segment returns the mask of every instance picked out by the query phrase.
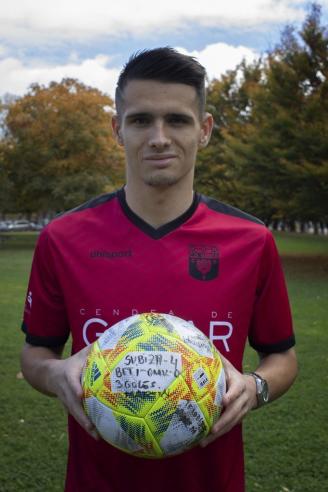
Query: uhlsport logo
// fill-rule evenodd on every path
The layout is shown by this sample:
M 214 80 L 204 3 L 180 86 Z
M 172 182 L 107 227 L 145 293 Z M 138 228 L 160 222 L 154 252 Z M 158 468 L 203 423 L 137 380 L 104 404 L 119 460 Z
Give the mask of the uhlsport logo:
M 191 245 L 189 248 L 189 272 L 191 276 L 198 280 L 207 281 L 215 279 L 218 275 L 219 269 L 219 252 L 217 246 L 209 245 Z
M 89 256 L 94 259 L 97 258 L 103 258 L 112 259 L 130 257 L 132 256 L 132 252 L 129 248 L 129 250 L 117 251 L 97 250 L 93 250 L 89 252 Z

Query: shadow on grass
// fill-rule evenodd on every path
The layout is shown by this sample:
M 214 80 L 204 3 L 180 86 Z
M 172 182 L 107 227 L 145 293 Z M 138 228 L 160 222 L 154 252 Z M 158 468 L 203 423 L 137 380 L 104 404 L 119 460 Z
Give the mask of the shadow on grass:
M 282 256 L 282 262 L 283 268 L 288 278 L 293 277 L 302 278 L 309 277 L 314 278 L 312 277 L 320 278 L 328 276 L 328 253 L 327 256 L 323 255 L 315 256 L 307 256 L 303 257 L 298 255 L 294 255 Z
M 39 233 L 40 232 L 31 232 L 9 233 L 8 232 L 0 233 L 0 251 L 13 250 L 34 249 Z

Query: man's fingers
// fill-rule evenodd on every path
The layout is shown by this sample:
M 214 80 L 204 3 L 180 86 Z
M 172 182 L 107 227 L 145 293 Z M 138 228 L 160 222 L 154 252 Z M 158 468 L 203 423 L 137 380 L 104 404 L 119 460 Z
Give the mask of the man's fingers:
M 223 395 L 222 402 L 223 408 L 226 408 L 230 406 L 233 402 L 239 398 L 242 393 L 242 391 L 238 386 L 237 388 L 233 387 L 233 389 L 227 391 L 227 393 Z
M 230 419 L 229 419 L 225 421 L 221 422 L 220 421 L 218 426 L 214 426 L 210 434 L 200 442 L 200 447 L 205 447 L 219 437 L 230 431 L 240 420 L 241 419 L 236 418 L 232 420 Z
M 100 438 L 94 426 L 83 410 L 82 402 L 83 390 L 81 383 L 81 372 L 90 348 L 91 347 L 85 347 L 85 348 L 73 356 L 63 361 L 62 362 L 62 370 L 57 395 L 66 409 L 83 428 L 87 433 L 96 439 Z
M 228 432 L 236 425 L 241 422 L 247 413 L 253 408 L 254 404 L 255 387 L 252 378 L 252 385 L 250 385 L 250 378 L 242 374 L 234 368 L 230 362 L 223 357 L 223 363 L 226 375 L 227 387 L 227 391 L 222 399 L 222 405 L 224 409 L 218 421 L 214 424 L 210 434 L 200 442 L 200 446 L 204 447 L 222 435 Z
M 99 439 L 99 435 L 95 427 L 85 413 L 83 409 L 81 399 L 73 395 L 75 394 L 70 392 L 65 396 L 62 397 L 61 400 L 68 413 L 74 417 L 74 418 L 89 435 L 96 439 Z
M 234 390 L 230 392 L 227 396 L 226 402 L 223 402 L 224 407 L 226 405 L 227 409 L 222 413 L 218 421 L 214 425 L 212 429 L 210 434 L 204 439 L 200 443 L 200 447 L 205 447 L 219 437 L 230 431 L 231 429 L 241 421 L 247 412 L 247 396 L 246 392 L 243 388 L 243 385 L 238 385 L 238 387 L 234 387 Z
M 72 413 L 73 416 L 77 421 L 84 429 L 87 433 L 96 439 L 99 439 L 99 436 L 95 427 L 85 414 L 78 409 L 77 408 L 76 412 Z
M 83 395 L 83 390 L 80 379 L 80 372 L 76 371 L 72 372 L 73 373 L 68 373 L 67 378 L 67 383 L 69 387 L 71 392 L 75 395 L 77 399 L 81 400 L 81 399 Z

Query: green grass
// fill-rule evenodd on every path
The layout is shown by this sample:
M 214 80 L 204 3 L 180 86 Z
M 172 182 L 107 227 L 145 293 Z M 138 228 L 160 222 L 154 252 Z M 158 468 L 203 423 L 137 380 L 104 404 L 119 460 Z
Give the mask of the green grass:
M 274 234 L 278 248 L 281 254 L 285 256 L 302 256 L 300 257 L 309 256 L 311 257 L 316 256 L 328 256 L 328 236 L 319 236 L 308 234 L 286 233 L 278 232 Z
M 36 491 L 63 492 L 65 469 L 65 458 L 67 450 L 66 423 L 66 416 L 58 401 L 45 397 L 37 392 L 24 381 L 16 377 L 20 370 L 19 361 L 19 354 L 23 341 L 23 335 L 19 329 L 21 321 L 34 244 L 37 237 L 36 233 L 22 233 L 8 236 L 5 241 L 0 241 L 0 314 L 0 358 L 1 362 L 0 381 L 1 392 L 0 397 L 1 418 L 0 423 L 1 446 L 0 461 L 0 492 Z
M 246 419 L 244 428 L 247 483 L 247 492 L 319 492 L 327 490 L 328 446 L 327 412 L 328 354 L 328 327 L 327 318 L 328 290 L 327 286 L 328 264 L 327 238 L 289 234 L 278 234 L 277 239 L 278 248 L 283 254 L 283 263 L 287 278 L 293 313 L 300 370 L 296 383 L 284 397 L 265 408 L 251 413 Z M 23 380 L 16 378 L 19 369 L 19 354 L 23 339 L 19 327 L 21 319 L 34 243 L 37 237 L 36 233 L 0 234 L 0 355 L 1 359 L 0 384 L 1 389 L 0 398 L 1 417 L 0 422 L 1 447 L 0 460 L 0 492 L 39 491 L 58 492 L 63 490 L 67 451 L 66 420 L 65 412 L 57 401 L 37 393 Z M 245 359 L 246 370 L 256 365 L 256 354 L 247 348 Z
M 5 232 L 0 232 L 0 255 L 2 251 L 11 251 L 15 250 L 26 251 L 30 254 L 34 247 L 37 238 L 40 233 L 32 231 L 31 232 L 26 232 L 15 233 Z
M 328 490 L 327 482 L 328 452 L 327 402 L 328 364 L 328 328 L 327 315 L 328 293 L 327 283 L 328 273 L 328 256 L 310 258 L 308 251 L 304 258 L 297 256 L 283 259 L 291 302 L 297 343 L 296 347 L 299 364 L 299 374 L 295 383 L 288 393 L 267 407 L 250 414 L 245 421 L 244 434 L 246 445 L 246 463 L 248 491 L 279 492 L 320 492 Z M 245 361 L 249 368 L 255 365 L 257 356 L 248 349 L 246 354 Z

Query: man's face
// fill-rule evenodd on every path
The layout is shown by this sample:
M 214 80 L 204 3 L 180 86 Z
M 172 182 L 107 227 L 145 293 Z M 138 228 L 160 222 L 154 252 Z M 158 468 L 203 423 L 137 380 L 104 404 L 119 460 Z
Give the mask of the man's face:
M 189 180 L 192 186 L 196 155 L 199 147 L 206 145 L 210 137 L 213 123 L 212 117 L 207 113 L 204 117 L 200 116 L 198 100 L 195 89 L 188 85 L 177 83 L 167 83 L 145 80 L 132 80 L 126 85 L 123 95 L 123 102 L 119 117 L 113 118 L 113 128 L 119 143 L 124 146 L 127 166 L 127 184 L 132 183 L 136 184 L 141 183 L 156 187 L 165 187 L 173 185 L 183 180 Z

